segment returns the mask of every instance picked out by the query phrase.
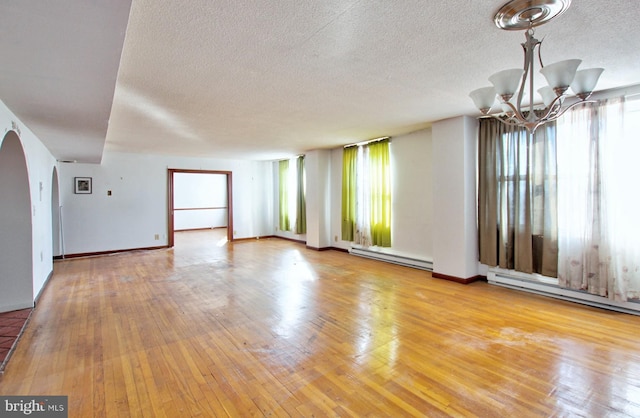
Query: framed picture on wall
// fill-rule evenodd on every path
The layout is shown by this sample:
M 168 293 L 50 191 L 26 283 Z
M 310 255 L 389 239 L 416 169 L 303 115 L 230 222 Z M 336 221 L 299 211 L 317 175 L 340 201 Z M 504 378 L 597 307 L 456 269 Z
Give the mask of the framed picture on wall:
M 74 194 L 92 194 L 92 177 L 74 177 Z

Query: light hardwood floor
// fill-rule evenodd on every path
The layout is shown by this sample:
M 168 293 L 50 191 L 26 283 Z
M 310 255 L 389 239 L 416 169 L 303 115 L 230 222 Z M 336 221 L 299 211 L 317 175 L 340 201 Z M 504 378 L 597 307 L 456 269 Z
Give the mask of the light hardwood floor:
M 249 416 L 306 417 L 351 416 L 355 417 L 448 416 L 524 417 L 531 416 L 640 416 L 640 317 L 607 311 L 492 286 L 482 282 L 464 285 L 431 278 L 430 273 L 369 260 L 334 251 L 317 252 L 287 240 L 269 239 L 215 245 L 221 237 L 205 232 L 177 233 L 175 248 L 55 262 L 54 274 L 0 382 L 1 395 L 69 395 L 69 417 L 124 417 L 128 416 L 203 417 Z

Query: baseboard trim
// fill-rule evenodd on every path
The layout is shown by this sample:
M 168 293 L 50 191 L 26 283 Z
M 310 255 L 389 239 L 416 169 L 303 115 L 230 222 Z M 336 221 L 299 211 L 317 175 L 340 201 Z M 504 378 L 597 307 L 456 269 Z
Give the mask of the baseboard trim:
M 291 241 L 297 243 L 306 245 L 306 241 L 283 236 L 275 235 L 273 236 L 276 238 L 282 239 L 284 240 Z
M 478 275 L 467 278 L 463 278 L 454 276 L 447 275 L 435 272 L 432 272 L 432 277 L 447 280 L 466 285 L 479 280 L 486 280 L 486 276 Z
M 348 253 L 348 249 L 345 249 L 331 246 L 327 247 L 317 247 L 306 245 L 306 241 L 278 235 L 272 235 L 268 236 L 262 236 L 258 237 L 246 238 L 235 239 L 234 242 L 240 241 L 259 240 L 257 239 L 273 238 L 285 240 L 305 245 L 306 249 L 317 251 L 326 251 L 333 250 L 341 252 Z
M 199 231 L 203 231 L 219 229 L 225 229 L 228 227 L 224 226 L 220 226 L 218 227 L 207 227 L 195 228 L 179 229 L 175 229 L 174 232 L 182 232 Z
M 281 238 L 274 235 L 268 235 L 266 236 L 259 236 L 240 238 L 234 238 L 232 242 L 235 243 L 239 243 L 243 242 L 252 241 L 263 239 L 276 238 Z
M 296 239 L 277 235 L 268 235 L 270 236 L 265 236 L 245 238 L 236 239 L 235 238 L 233 242 L 256 240 L 269 238 L 273 238 L 285 240 L 305 245 L 306 249 L 317 251 L 326 251 L 333 250 L 341 252 L 348 253 L 348 249 L 345 249 L 331 246 L 327 247 L 317 247 L 306 245 L 306 241 Z
M 61 259 L 76 258 L 91 257 L 109 255 L 119 253 L 152 250 L 163 249 L 170 248 L 166 245 L 162 246 L 150 247 L 145 247 L 128 249 L 112 250 L 96 252 L 80 253 L 70 254 L 66 254 L 58 257 L 54 257 L 54 259 Z
M 311 250 L 318 251 L 326 251 L 334 249 L 334 247 L 315 247 L 307 245 L 306 244 L 306 248 Z
M 39 302 L 39 301 L 44 291 L 53 275 L 53 269 L 48 275 L 43 284 L 43 285 L 34 299 L 33 307 L 34 309 Z
M 26 301 L 22 303 L 17 303 L 10 305 L 4 305 L 0 307 L 0 313 L 8 312 L 25 309 L 33 309 L 34 307 L 34 302 L 32 301 Z

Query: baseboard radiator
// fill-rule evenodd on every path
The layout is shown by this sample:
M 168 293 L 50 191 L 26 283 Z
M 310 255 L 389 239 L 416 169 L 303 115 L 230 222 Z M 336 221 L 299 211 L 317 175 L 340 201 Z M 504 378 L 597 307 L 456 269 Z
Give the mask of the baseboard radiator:
M 490 268 L 487 277 L 487 281 L 492 284 L 517 290 L 521 290 L 568 301 L 579 303 L 600 308 L 636 315 L 640 315 L 640 303 L 632 302 L 617 302 L 604 297 L 581 291 L 573 290 L 561 287 L 557 285 L 557 279 L 547 278 L 543 276 L 535 276 L 508 270 Z
M 349 249 L 349 253 L 358 256 L 391 263 L 413 268 L 429 271 L 433 271 L 433 262 L 428 260 L 415 258 L 386 252 L 372 250 L 365 248 L 353 247 Z

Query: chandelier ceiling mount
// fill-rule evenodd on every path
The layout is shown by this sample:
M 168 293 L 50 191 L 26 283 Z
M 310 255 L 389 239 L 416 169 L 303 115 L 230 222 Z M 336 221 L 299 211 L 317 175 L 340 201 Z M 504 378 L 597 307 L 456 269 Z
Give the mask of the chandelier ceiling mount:
M 541 25 L 558 16 L 567 10 L 570 4 L 570 0 L 539 0 L 535 1 L 527 0 L 513 0 L 501 7 L 494 17 L 494 22 L 498 28 L 506 30 L 522 30 Z

